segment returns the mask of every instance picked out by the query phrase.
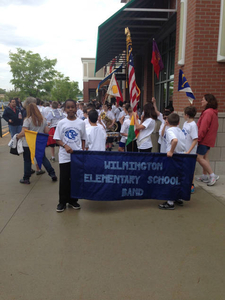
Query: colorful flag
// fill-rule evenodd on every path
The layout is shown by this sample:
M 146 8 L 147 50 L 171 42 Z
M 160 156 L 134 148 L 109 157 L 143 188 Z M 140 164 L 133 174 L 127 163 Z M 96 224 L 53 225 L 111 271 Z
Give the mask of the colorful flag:
M 152 63 L 154 68 L 154 72 L 156 73 L 158 79 L 159 79 L 159 75 L 160 71 L 162 71 L 164 68 L 164 64 L 163 64 L 161 56 L 159 51 L 158 48 L 156 41 L 153 38 L 153 47 L 151 63 Z
M 42 161 L 45 153 L 45 149 L 47 144 L 49 134 L 40 133 L 28 130 L 25 130 L 25 134 L 26 140 L 30 150 L 30 154 L 32 163 L 34 164 L 34 158 L 35 156 L 38 165 L 41 170 Z
M 123 97 L 117 81 L 116 78 L 115 74 L 113 74 L 111 78 L 111 79 L 107 92 L 107 94 L 113 96 L 114 98 L 115 96 L 117 100 L 117 104 L 119 101 L 123 101 Z
M 137 137 L 139 133 L 139 131 L 135 129 L 134 120 L 134 116 L 132 116 L 129 128 L 128 135 L 127 139 L 126 146 L 130 143 L 136 138 L 137 138 Z
M 134 112 L 138 111 L 137 110 L 137 105 L 139 101 L 140 97 L 140 90 L 137 85 L 136 83 L 135 74 L 133 57 L 132 50 L 132 42 L 129 29 L 127 28 L 126 27 L 125 32 L 127 35 L 126 41 L 127 45 L 127 57 L 128 69 L 129 87 L 130 100 L 130 104 Z
M 186 92 L 187 97 L 191 104 L 193 104 L 193 99 L 194 101 L 195 97 L 185 76 L 184 75 L 183 71 L 180 68 L 179 73 L 179 78 L 178 87 L 178 91 L 185 92 Z
M 100 88 L 104 85 L 108 85 L 110 81 L 112 74 L 113 74 L 119 70 L 121 67 L 122 69 L 122 65 L 124 64 L 121 64 L 120 66 L 112 71 L 112 73 L 111 73 L 105 77 L 102 81 L 100 81 L 96 90 L 96 96 L 98 96 L 98 92 Z

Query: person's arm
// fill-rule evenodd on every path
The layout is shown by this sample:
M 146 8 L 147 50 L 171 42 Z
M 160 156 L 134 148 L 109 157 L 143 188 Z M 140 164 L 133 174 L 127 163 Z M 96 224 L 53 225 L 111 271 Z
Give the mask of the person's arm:
M 50 130 L 51 129 L 47 126 L 45 126 L 44 131 L 44 133 L 48 134 Z
M 161 132 L 161 135 L 163 138 L 167 124 L 167 122 L 165 122 Z
M 137 116 L 137 113 L 135 112 L 133 112 L 134 120 L 135 125 L 137 130 L 142 130 L 146 128 L 144 125 L 140 124 L 139 124 Z
M 115 123 L 115 118 L 112 120 L 112 123 L 109 127 L 108 125 L 108 129 L 112 128 Z
M 195 139 L 194 138 L 190 148 L 186 153 L 189 154 L 190 154 L 190 153 L 196 145 L 198 142 L 198 138 Z
M 85 150 L 85 140 L 82 140 L 82 150 Z
M 152 102 L 157 115 L 157 118 L 160 114 L 160 113 L 157 108 L 156 104 L 156 100 L 153 96 L 152 98 Z
M 70 147 L 65 143 L 64 144 L 62 140 L 55 140 L 57 145 L 61 146 L 62 147 L 66 150 L 67 153 L 73 153 L 73 149 Z
M 19 138 L 20 139 L 25 136 L 25 130 L 28 130 L 28 127 L 22 127 L 22 129 L 20 133 L 19 134 L 18 133 L 16 137 L 18 141 Z
M 12 120 L 9 118 L 8 113 L 8 108 L 6 107 L 3 113 L 2 117 L 6 122 L 11 123 L 12 123 Z
M 212 116 L 210 112 L 211 111 L 205 111 L 201 121 L 200 126 L 198 126 L 198 142 L 201 143 L 201 142 L 205 137 L 207 133 L 210 126 L 212 120 Z
M 178 140 L 179 139 L 175 138 L 171 141 L 171 148 L 169 152 L 167 152 L 167 157 L 172 157 L 174 153 L 174 151 L 177 145 L 178 141 Z

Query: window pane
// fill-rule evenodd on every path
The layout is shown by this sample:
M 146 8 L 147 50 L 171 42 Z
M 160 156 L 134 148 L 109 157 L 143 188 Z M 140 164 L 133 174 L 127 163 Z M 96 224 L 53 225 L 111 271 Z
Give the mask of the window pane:
M 164 68 L 161 72 L 161 79 L 162 81 L 166 80 L 168 75 L 167 74 L 167 55 L 166 54 L 162 56 L 162 60 L 164 65 Z

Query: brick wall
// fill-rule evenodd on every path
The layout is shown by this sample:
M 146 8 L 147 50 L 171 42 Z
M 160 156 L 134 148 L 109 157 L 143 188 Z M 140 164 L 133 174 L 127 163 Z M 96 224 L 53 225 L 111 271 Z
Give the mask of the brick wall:
M 219 30 L 220 8 L 221 0 L 188 0 L 187 25 L 186 49 L 185 58 L 185 64 L 182 69 L 193 91 L 196 98 L 194 104 L 200 111 L 200 99 L 207 93 L 211 93 L 215 95 L 219 103 L 219 112 L 225 112 L 225 85 L 223 84 L 225 77 L 225 63 L 217 63 L 217 56 L 218 38 Z M 189 104 L 185 93 L 177 92 L 179 67 L 177 63 L 178 59 L 178 55 L 180 14 L 180 4 L 178 0 L 176 43 L 175 68 L 174 100 L 174 106 L 177 111 L 182 111 L 184 107 Z

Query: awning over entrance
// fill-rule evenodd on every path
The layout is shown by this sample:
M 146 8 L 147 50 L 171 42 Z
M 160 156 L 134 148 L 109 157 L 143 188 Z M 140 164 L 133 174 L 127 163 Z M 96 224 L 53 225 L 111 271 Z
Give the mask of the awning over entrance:
M 169 19 L 176 11 L 176 9 L 170 9 L 170 1 L 166 0 L 132 0 L 98 27 L 98 35 L 96 55 L 95 72 L 96 72 L 104 66 L 110 63 L 113 58 L 117 56 L 117 61 L 120 65 L 125 59 L 124 51 L 126 51 L 126 43 L 125 28 L 129 27 L 133 44 L 133 55 L 140 52 L 143 47 Z

